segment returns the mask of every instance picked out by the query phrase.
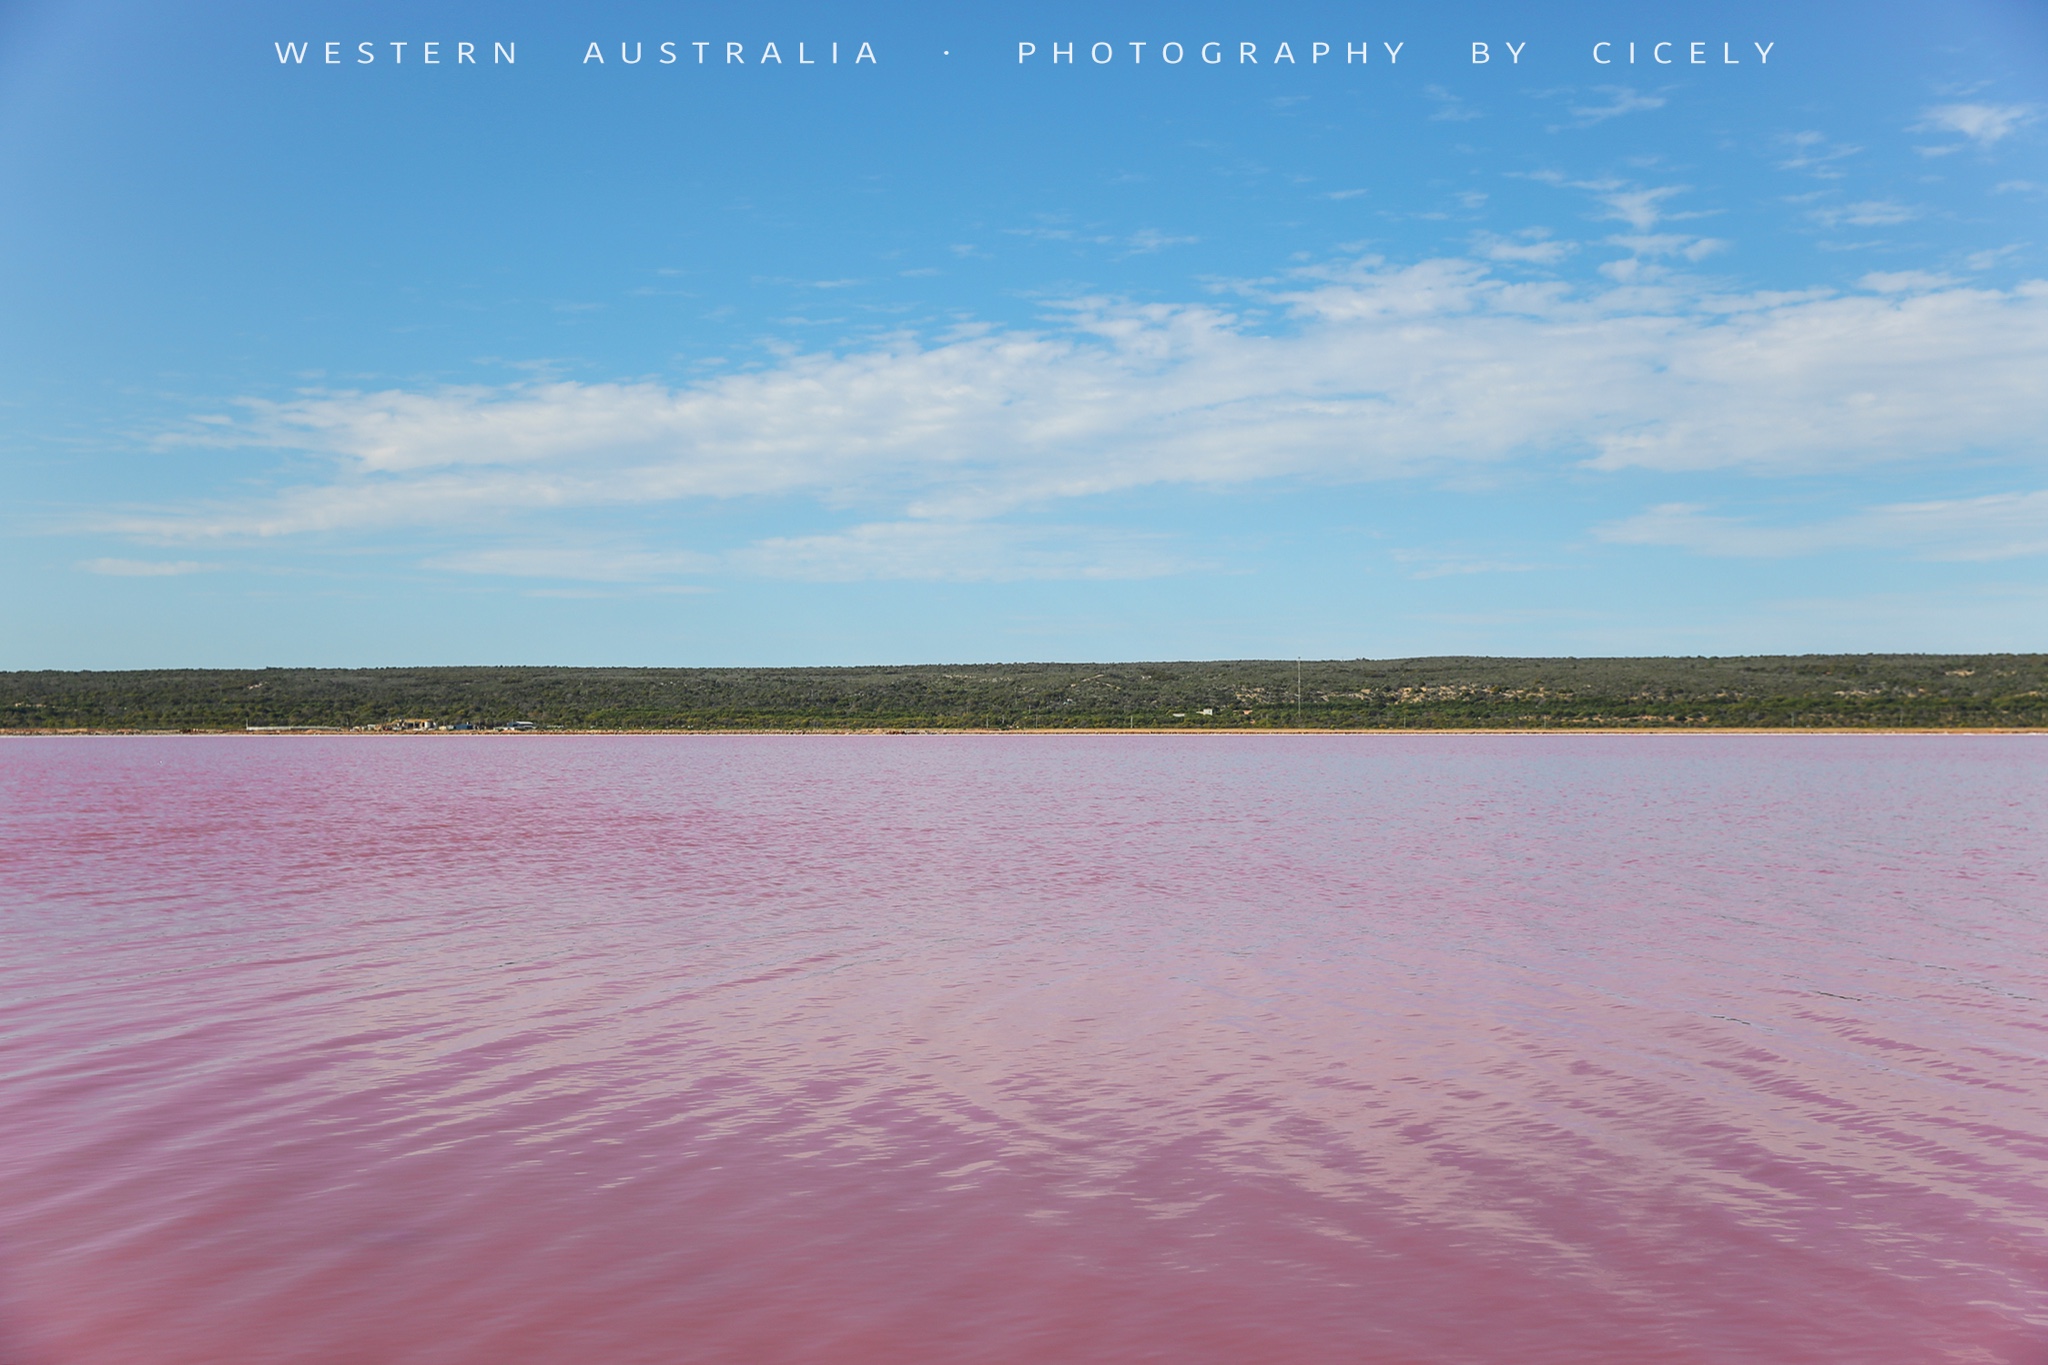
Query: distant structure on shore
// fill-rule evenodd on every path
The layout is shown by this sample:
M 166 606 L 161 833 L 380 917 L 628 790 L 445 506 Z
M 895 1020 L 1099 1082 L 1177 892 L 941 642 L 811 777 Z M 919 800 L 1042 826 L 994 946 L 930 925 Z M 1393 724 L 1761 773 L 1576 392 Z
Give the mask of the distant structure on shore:
M 468 722 L 441 724 L 429 718 L 403 718 L 380 724 L 348 726 L 342 725 L 245 725 L 245 733 L 422 733 L 482 732 L 519 733 L 535 731 L 540 727 L 534 722 L 521 720 L 498 725 L 485 725 Z
M 529 732 L 539 728 L 534 721 L 519 720 L 496 725 L 480 724 L 466 721 L 449 724 L 439 723 L 429 718 L 401 718 L 379 725 L 356 727 L 364 730 L 405 733 L 436 732 Z

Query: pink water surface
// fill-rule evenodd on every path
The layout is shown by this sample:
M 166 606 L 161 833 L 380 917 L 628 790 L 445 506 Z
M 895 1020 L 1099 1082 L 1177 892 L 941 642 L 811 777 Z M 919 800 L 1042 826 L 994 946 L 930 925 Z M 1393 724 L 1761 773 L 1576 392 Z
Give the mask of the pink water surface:
M 363 1362 L 1642 1362 L 2048 1363 L 2048 738 L 2022 736 L 454 737 L 76 738 L 0 742 L 0 1359 L 11 1365 Z

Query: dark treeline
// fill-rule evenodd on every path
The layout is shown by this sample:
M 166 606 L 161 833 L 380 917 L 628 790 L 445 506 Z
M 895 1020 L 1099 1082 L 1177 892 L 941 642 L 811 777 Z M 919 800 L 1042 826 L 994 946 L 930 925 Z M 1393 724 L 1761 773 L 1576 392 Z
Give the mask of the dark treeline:
M 528 667 L 0 672 L 0 727 L 7 729 L 241 730 L 251 726 L 378 727 L 406 717 L 477 729 L 525 721 L 546 729 L 1143 728 L 1604 728 L 2048 726 L 2048 655 L 1812 655 L 1784 657 L 1567 659 L 1437 658 L 1306 662 L 1298 675 L 1294 661 L 698 669 Z

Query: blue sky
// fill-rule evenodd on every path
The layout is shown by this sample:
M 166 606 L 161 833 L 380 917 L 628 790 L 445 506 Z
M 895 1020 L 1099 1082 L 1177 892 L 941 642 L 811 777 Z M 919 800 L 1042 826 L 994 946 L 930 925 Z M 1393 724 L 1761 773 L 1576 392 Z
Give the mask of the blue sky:
M 486 663 L 742 664 L 1197 657 L 2048 649 L 2048 9 L 2028 3 L 1776 5 L 1212 5 L 120 5 L 73 1 L 0 7 L 0 555 L 14 587 L 0 606 L 0 667 Z

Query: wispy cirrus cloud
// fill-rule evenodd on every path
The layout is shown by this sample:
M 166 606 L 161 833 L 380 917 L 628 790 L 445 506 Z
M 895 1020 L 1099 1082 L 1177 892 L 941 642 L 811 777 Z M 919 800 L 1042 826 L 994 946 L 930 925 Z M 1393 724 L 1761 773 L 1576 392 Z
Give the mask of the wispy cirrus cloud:
M 1160 534 L 1091 526 L 1010 524 L 951 520 L 900 520 L 868 523 L 810 535 L 767 537 L 721 553 L 665 550 L 612 543 L 565 546 L 518 542 L 440 553 L 423 560 L 421 567 L 443 572 L 666 591 L 703 591 L 674 580 L 738 571 L 758 577 L 841 582 L 884 580 L 979 582 L 1140 579 L 1183 572 L 1196 563 Z
M 940 520 L 901 520 L 867 523 L 824 534 L 762 539 L 730 556 L 733 566 L 761 576 L 815 581 L 906 580 L 973 582 L 1139 579 L 1161 577 L 1186 571 L 1194 562 L 1173 550 L 1165 536 L 1067 526 L 1036 527 Z
M 1826 135 L 1817 131 L 1806 130 L 1784 136 L 1782 140 L 1789 148 L 1789 154 L 1776 164 L 1778 169 L 1804 171 L 1820 179 L 1840 179 L 1844 174 L 1838 163 L 1862 151 L 1857 146 L 1832 142 Z
M 1186 235 L 1172 235 L 1150 228 L 1137 230 L 1122 241 L 1128 254 L 1137 255 L 1154 253 L 1173 246 L 1194 244 L 1200 241 L 1198 237 Z
M 536 379 L 507 385 L 324 391 L 239 403 L 236 417 L 166 434 L 166 443 L 274 448 L 313 477 L 280 475 L 269 495 L 134 510 L 96 524 L 156 544 L 356 532 L 377 527 L 489 528 L 544 523 L 564 509 L 787 495 L 854 512 L 855 530 L 786 539 L 748 561 L 751 571 L 831 574 L 849 565 L 948 561 L 962 574 L 1139 575 L 1171 556 L 1074 532 L 1016 530 L 1003 517 L 1148 486 L 1235 487 L 1273 479 L 1354 482 L 1534 461 L 1608 469 L 1829 471 L 1987 451 L 2039 464 L 2039 432 L 2048 427 L 2048 282 L 1985 290 L 1901 274 L 1853 291 L 1731 294 L 1679 277 L 1602 289 L 1502 278 L 1481 261 L 1448 258 L 1401 266 L 1361 257 L 1236 287 L 1236 305 L 1069 299 L 1032 328 L 973 326 L 930 338 L 904 334 L 859 350 L 790 352 L 766 368 L 683 384 Z M 579 560 L 565 549 L 542 557 L 448 560 L 448 568 L 611 580 L 675 569 L 669 562 Z
M 1987 149 L 2039 119 L 2042 112 L 2038 106 L 2021 103 L 1994 103 L 1960 102 L 1930 107 L 1924 111 L 1920 120 L 1911 127 L 1915 131 L 1957 134 Z
M 1667 102 L 1663 96 L 1644 94 L 1632 88 L 1619 86 L 1596 86 L 1596 93 L 1604 97 L 1604 102 L 1570 106 L 1569 111 L 1579 127 L 1586 127 L 1620 116 L 1663 108 Z
M 425 560 L 424 567 L 459 573 L 528 578 L 562 579 L 606 583 L 642 583 L 714 568 L 718 561 L 712 556 L 691 552 L 657 551 L 606 546 L 575 546 L 518 544 L 445 553 Z
M 1666 504 L 1596 530 L 1598 538 L 1615 543 L 1673 546 L 1720 557 L 1781 558 L 1846 549 L 1897 548 L 1930 560 L 1987 561 L 2048 554 L 2048 491 L 2006 493 L 1962 499 L 1899 503 L 1863 508 L 1833 519 L 1786 526 L 1721 515 L 1697 504 Z
M 1868 272 L 1857 281 L 1860 287 L 1881 293 L 1902 293 L 1925 292 L 1958 286 L 1962 282 L 1944 273 L 1911 270 L 1887 272 Z
M 1507 236 L 1486 232 L 1475 233 L 1472 243 L 1475 253 L 1486 261 L 1540 265 L 1555 265 L 1577 250 L 1577 243 L 1553 239 L 1546 228 L 1529 228 Z
M 1598 195 L 1608 211 L 1603 217 L 1624 221 L 1638 232 L 1647 232 L 1666 216 L 1662 206 L 1666 200 L 1686 192 L 1689 186 L 1663 186 L 1650 188 L 1610 189 Z
M 1120 248 L 1125 256 L 1152 254 L 1170 247 L 1193 244 L 1201 240 L 1196 236 L 1170 234 L 1157 229 L 1146 228 L 1127 233 L 1115 233 L 1074 226 L 1054 218 L 1031 226 L 1004 229 L 1005 234 L 1041 241 L 1070 243 L 1081 245 Z
M 1724 239 L 1669 233 L 1618 235 L 1605 239 L 1608 244 L 1624 248 L 1637 256 L 1681 258 L 1689 262 L 1697 262 L 1730 246 Z
M 121 577 L 174 577 L 219 570 L 222 566 L 218 564 L 183 560 L 177 561 L 143 560 L 103 556 L 81 562 L 78 567 L 86 572 L 98 575 Z
M 1402 566 L 1405 577 L 1421 580 L 1481 574 L 1530 572 L 1542 567 L 1534 563 L 1506 560 L 1495 557 L 1424 549 L 1398 549 L 1390 552 L 1394 561 Z
M 1463 122 L 1482 118 L 1484 113 L 1441 85 L 1432 84 L 1425 87 L 1425 95 L 1436 107 L 1429 117 L 1433 121 Z
M 1863 227 L 1890 226 L 1912 221 L 1923 216 L 1920 209 L 1890 199 L 1861 201 L 1847 204 L 1818 206 L 1807 211 L 1807 216 L 1824 227 L 1832 228 L 1846 225 Z

